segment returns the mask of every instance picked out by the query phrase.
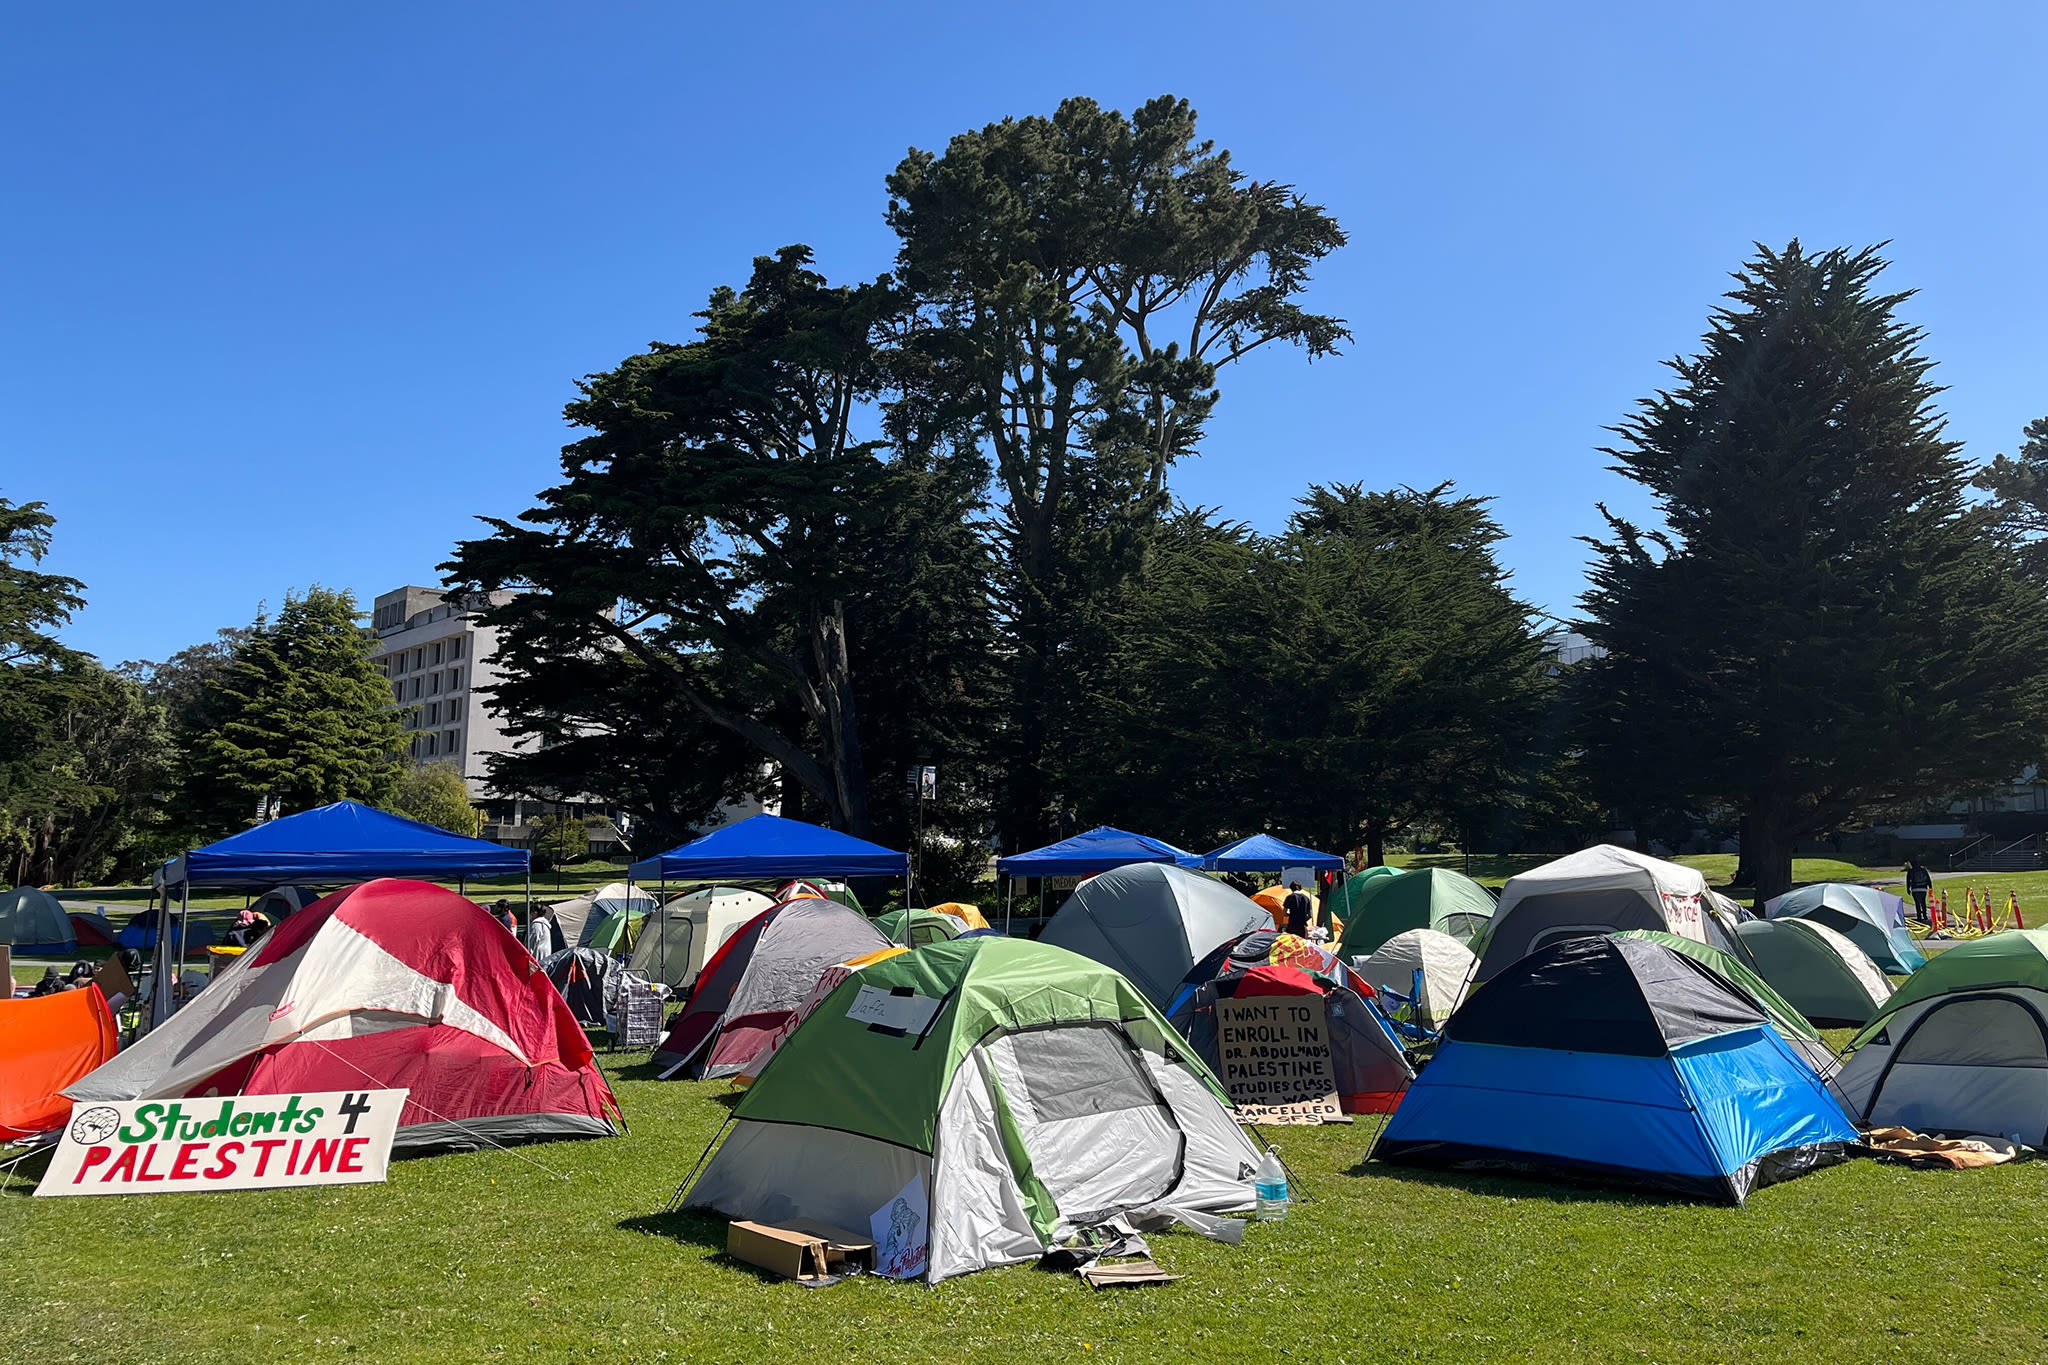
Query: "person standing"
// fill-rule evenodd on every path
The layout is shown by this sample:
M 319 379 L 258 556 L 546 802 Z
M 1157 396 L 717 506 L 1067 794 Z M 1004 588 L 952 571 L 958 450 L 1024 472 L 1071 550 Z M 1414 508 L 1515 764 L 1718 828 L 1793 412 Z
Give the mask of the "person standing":
M 543 961 L 555 951 L 555 932 L 552 907 L 544 904 L 532 909 L 528 923 L 526 940 L 529 951 L 537 961 Z
M 512 910 L 509 900 L 501 898 L 495 902 L 491 912 L 494 918 L 516 937 L 519 937 L 519 928 L 517 919 Z
M 1906 886 L 1916 905 L 1918 920 L 1929 922 L 1928 900 L 1932 881 L 1931 873 L 1920 862 L 1916 856 L 1908 859 L 1906 874 Z
M 1299 937 L 1306 937 L 1310 918 L 1314 908 L 1313 901 L 1303 892 L 1299 881 L 1289 883 L 1289 895 L 1282 901 L 1287 933 Z

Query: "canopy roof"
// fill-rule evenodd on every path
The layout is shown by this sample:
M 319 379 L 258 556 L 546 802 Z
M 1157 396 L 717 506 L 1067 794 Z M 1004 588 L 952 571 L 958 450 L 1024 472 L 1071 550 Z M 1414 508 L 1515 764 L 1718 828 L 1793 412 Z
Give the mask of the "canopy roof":
M 194 886 L 267 886 L 290 882 L 344 883 L 380 876 L 427 877 L 517 875 L 529 870 L 529 852 L 463 836 L 351 801 L 343 801 L 269 821 L 166 862 L 156 873 L 157 884 L 167 886 L 189 881 Z
M 907 874 L 907 856 L 845 833 L 762 812 L 630 866 L 629 874 L 635 881 L 877 876 L 901 877 Z
M 1165 862 L 1192 869 L 1203 865 L 1202 857 L 1157 839 L 1104 825 L 1041 848 L 999 859 L 996 867 L 1002 875 L 1045 876 L 1088 876 L 1133 864 Z
M 1201 866 L 1208 870 L 1229 871 L 1277 871 L 1298 867 L 1334 871 L 1343 868 L 1343 859 L 1286 842 L 1261 832 L 1212 851 L 1202 857 Z

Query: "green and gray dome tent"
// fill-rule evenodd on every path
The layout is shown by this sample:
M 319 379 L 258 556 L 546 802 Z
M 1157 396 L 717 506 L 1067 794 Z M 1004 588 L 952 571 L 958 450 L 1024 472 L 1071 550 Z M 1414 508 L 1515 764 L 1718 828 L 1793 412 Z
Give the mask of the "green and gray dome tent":
M 1784 918 L 1743 922 L 1736 931 L 1766 982 L 1812 1023 L 1821 1027 L 1859 1027 L 1870 1020 L 1891 996 L 1891 985 L 1863 949 L 1831 928 L 1807 918 Z
M 2001 1135 L 2033 1147 L 2048 1146 L 2048 929 L 2005 931 L 1959 944 L 1930 958 L 1888 1001 L 1852 1042 L 1840 1080 L 1851 1118 L 1868 1125 L 1901 1125 L 1935 1133 Z
M 906 912 L 911 920 L 911 946 L 915 947 L 956 938 L 966 930 L 964 922 L 952 916 L 924 909 L 903 910 L 899 909 L 876 916 L 872 923 L 893 943 L 902 944 Z
M 1345 925 L 1338 952 L 1346 960 L 1372 954 L 1393 937 L 1412 929 L 1427 928 L 1447 935 L 1468 946 L 1484 933 L 1497 905 L 1491 894 L 1476 881 L 1450 869 L 1430 868 L 1370 879 L 1349 899 L 1350 912 L 1338 912 Z
M 1041 942 L 979 935 L 930 945 L 871 965 L 841 984 L 784 1043 L 733 1111 L 733 1129 L 685 1196 L 684 1206 L 762 1222 L 807 1220 L 874 1234 L 885 1272 L 933 1282 L 981 1268 L 1033 1261 L 1076 1230 L 1120 1212 L 1181 1210 L 1216 1213 L 1249 1208 L 1258 1152 L 1233 1121 L 1215 1077 L 1137 988 L 1109 967 Z

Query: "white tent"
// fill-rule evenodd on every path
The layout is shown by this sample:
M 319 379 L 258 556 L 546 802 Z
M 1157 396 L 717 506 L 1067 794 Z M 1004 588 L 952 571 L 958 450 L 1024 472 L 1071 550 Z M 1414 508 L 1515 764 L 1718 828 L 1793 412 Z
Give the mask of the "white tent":
M 1272 928 L 1272 917 L 1265 908 L 1223 883 L 1168 863 L 1143 863 L 1116 868 L 1085 880 L 1047 924 L 1040 940 L 1078 953 L 1123 973 L 1157 1008 L 1165 1009 L 1194 965 L 1224 944 L 1256 930 Z
M 1406 997 L 1415 992 L 1415 972 L 1422 971 L 1422 986 L 1415 1023 L 1434 1030 L 1455 1010 L 1477 963 L 1472 952 L 1457 940 L 1444 932 L 1419 927 L 1394 936 L 1372 954 L 1351 965 L 1357 974 L 1376 988 L 1390 990 Z
M 644 922 L 628 966 L 651 980 L 677 988 L 693 985 L 707 960 L 745 923 L 773 906 L 773 902 L 757 892 L 725 886 L 710 886 L 668 900 Z
M 1706 879 L 1698 870 L 1611 845 L 1599 845 L 1552 861 L 1508 880 L 1481 953 L 1476 979 L 1483 983 L 1507 966 L 1551 942 L 1568 937 L 1641 929 L 1665 931 L 1738 953 L 1731 936 L 1706 912 Z

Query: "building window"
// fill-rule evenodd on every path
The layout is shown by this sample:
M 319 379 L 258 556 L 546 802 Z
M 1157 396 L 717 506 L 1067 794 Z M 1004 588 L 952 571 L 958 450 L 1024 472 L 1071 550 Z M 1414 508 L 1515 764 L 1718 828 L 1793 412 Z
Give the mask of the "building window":
M 448 657 L 451 661 L 461 659 L 463 652 L 463 637 L 457 636 L 449 642 Z
M 433 756 L 436 751 L 436 737 L 433 733 L 429 732 L 424 735 L 424 751 L 426 756 Z
M 412 657 L 411 666 L 414 670 L 423 667 L 424 652 L 423 648 L 417 648 L 412 651 Z
M 460 750 L 458 739 L 458 732 L 451 730 L 443 733 L 443 746 L 444 752 L 452 756 L 458 754 Z
M 458 667 L 448 671 L 448 690 L 452 691 L 459 690 L 461 686 L 462 669 Z
M 436 672 L 428 675 L 427 681 L 428 685 L 427 691 L 431 695 L 436 695 L 440 692 L 442 679 L 440 673 Z
M 411 695 L 412 699 L 417 700 L 421 695 L 422 683 L 422 679 L 416 676 L 411 679 Z
M 442 662 L 443 644 L 437 641 L 431 646 L 430 663 L 437 666 Z
M 402 702 L 404 699 L 404 685 L 402 681 L 393 681 L 392 688 L 395 702 Z
M 430 703 L 426 710 L 425 723 L 429 725 L 435 724 L 439 718 L 439 709 L 437 703 Z

